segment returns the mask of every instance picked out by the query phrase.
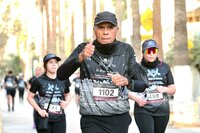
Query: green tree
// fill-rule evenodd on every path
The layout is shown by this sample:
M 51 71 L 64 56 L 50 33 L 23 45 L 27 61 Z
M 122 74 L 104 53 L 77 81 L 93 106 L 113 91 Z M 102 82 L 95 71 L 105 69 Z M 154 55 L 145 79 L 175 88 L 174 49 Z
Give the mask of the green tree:
M 22 70 L 22 69 L 20 65 L 20 57 L 19 56 L 14 54 L 10 54 L 9 56 L 10 57 L 4 60 L 3 61 L 1 65 L 1 69 L 4 71 L 2 72 L 4 76 L 6 74 L 8 70 L 11 70 L 15 73 L 13 74 L 17 74 L 23 71 Z
M 145 29 L 145 30 L 149 32 L 151 29 L 152 31 L 153 20 L 152 22 L 153 18 L 153 14 L 151 9 L 149 8 L 147 8 L 143 14 L 141 16 L 141 24 Z
M 165 55 L 163 58 L 164 58 L 165 62 L 171 66 L 172 68 L 174 65 L 174 38 L 172 38 L 170 43 L 169 44 L 169 50 Z
M 191 49 L 190 49 L 189 53 L 190 52 L 191 65 L 195 67 L 200 73 L 200 39 L 199 41 L 200 36 L 200 32 L 195 34 L 193 44 L 194 42 L 194 47 Z
M 23 51 L 20 51 L 19 47 L 22 46 L 24 51 L 25 50 L 26 50 L 27 32 L 27 31 L 24 25 L 23 27 L 22 21 L 20 18 L 22 14 L 19 11 L 20 5 L 20 1 L 18 0 L 14 0 L 16 1 L 10 1 L 5 3 L 1 5 L 1 11 L 0 16 L 1 14 L 0 21 L 0 41 L 1 39 L 0 46 L 0 51 L 3 56 L 5 53 L 6 54 L 7 51 L 4 50 L 5 47 L 4 47 L 7 43 L 7 38 L 8 40 L 10 36 L 15 36 L 16 38 L 16 43 L 13 43 L 13 47 L 17 47 L 17 50 L 15 54 L 11 55 L 12 58 L 14 58 L 14 55 L 20 58 L 20 53 Z M 12 67 L 9 69 L 15 69 L 16 66 L 14 65 L 10 65 L 9 66 L 9 62 L 11 62 L 4 59 L 2 55 L 1 57 L 0 56 L 0 61 L 4 60 L 6 61 L 3 63 L 5 63 L 3 66 L 1 62 L 1 67 Z M 20 64 L 23 64 L 19 62 L 19 67 L 24 68 Z M 22 62 L 21 58 L 19 61 Z M 12 15 L 15 14 L 14 16 Z M 6 64 L 7 62 L 8 64 Z

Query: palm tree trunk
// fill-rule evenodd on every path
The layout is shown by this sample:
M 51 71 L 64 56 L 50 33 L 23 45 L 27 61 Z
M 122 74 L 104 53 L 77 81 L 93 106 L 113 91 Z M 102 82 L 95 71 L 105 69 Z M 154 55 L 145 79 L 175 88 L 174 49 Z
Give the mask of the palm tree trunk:
M 121 28 L 122 26 L 121 27 L 122 16 L 123 12 L 121 11 L 123 10 L 121 4 L 122 6 L 121 2 L 122 4 L 121 0 L 117 0 L 116 3 L 116 13 L 118 21 L 118 26 Z M 117 38 L 119 40 L 121 40 L 121 29 L 118 31 Z
M 174 52 L 174 77 L 176 88 L 176 93 L 174 97 L 174 104 L 173 106 L 175 107 L 174 112 L 174 121 L 181 124 L 191 124 L 194 122 L 193 113 L 191 112 L 191 108 L 184 108 L 187 107 L 193 103 L 193 99 L 192 94 L 193 90 L 192 86 L 192 73 L 191 68 L 189 65 L 189 58 L 188 53 L 187 38 L 186 19 L 186 13 L 185 0 L 175 0 L 175 33 Z M 183 119 L 178 118 L 177 116 L 180 116 L 180 109 L 181 111 L 181 116 Z
M 139 6 L 139 0 L 132 0 L 132 8 L 133 24 L 133 33 L 132 42 L 132 46 L 133 46 L 136 53 L 136 55 L 139 61 L 141 60 L 141 36 L 140 31 L 141 23 L 140 19 Z
M 162 39 L 162 33 L 161 18 L 161 11 L 160 4 L 160 0 L 154 0 L 153 5 L 153 39 L 156 41 L 159 46 L 159 49 L 160 57 L 158 58 L 163 59 L 163 54 Z
M 87 22 L 86 9 L 86 0 L 82 0 L 83 6 L 83 41 L 85 42 L 87 39 Z
M 94 24 L 94 20 L 96 16 L 96 0 L 93 0 L 93 20 L 92 18 L 93 23 L 91 24 Z
M 175 0 L 175 34 L 174 51 L 174 65 L 188 65 L 189 63 L 188 44 L 187 46 L 188 41 L 187 36 L 186 21 L 187 23 L 186 13 L 185 0 Z
M 47 22 L 47 51 L 45 52 L 50 53 L 56 53 L 56 8 L 55 4 L 56 4 L 54 0 L 46 0 L 46 12 L 47 20 L 46 18 Z
M 74 38 L 75 40 L 74 36 L 75 38 L 74 33 L 74 12 L 72 12 L 72 14 L 71 18 L 72 16 L 71 21 L 71 27 L 72 25 L 71 32 L 71 51 L 73 51 L 75 47 L 75 42 Z
M 61 21 L 64 19 L 60 19 L 64 17 L 63 13 L 64 11 L 63 1 L 61 0 L 59 0 L 59 9 L 58 7 L 59 15 L 59 23 L 58 21 L 59 33 L 58 32 L 59 37 L 58 35 L 59 41 L 59 54 L 61 58 L 64 58 L 65 56 L 65 50 L 64 37 L 65 33 L 64 35 L 64 28 L 62 27 L 62 23 L 65 23 L 65 21 Z

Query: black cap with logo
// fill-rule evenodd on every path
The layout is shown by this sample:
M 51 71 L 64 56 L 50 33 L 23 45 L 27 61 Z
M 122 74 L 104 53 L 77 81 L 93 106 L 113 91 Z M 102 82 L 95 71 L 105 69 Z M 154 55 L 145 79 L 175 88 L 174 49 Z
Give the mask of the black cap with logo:
M 106 11 L 98 13 L 96 17 L 95 16 L 94 26 L 96 26 L 101 23 L 106 22 L 112 23 L 114 26 L 117 26 L 117 20 L 116 15 L 110 12 Z

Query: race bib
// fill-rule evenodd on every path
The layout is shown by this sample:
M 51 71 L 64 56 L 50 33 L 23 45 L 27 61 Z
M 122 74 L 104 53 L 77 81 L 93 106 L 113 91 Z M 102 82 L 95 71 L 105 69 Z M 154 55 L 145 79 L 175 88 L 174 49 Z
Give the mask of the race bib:
M 50 112 L 57 112 L 61 111 L 61 106 L 60 105 L 56 105 L 50 104 L 49 109 Z M 45 110 L 46 108 L 47 110 L 48 105 L 46 102 L 44 105 Z
M 119 93 L 119 89 L 117 88 L 108 88 L 94 87 L 93 90 L 93 98 L 95 101 L 99 101 L 99 100 L 103 101 L 114 100 L 118 99 Z
M 159 93 L 155 92 L 156 93 L 148 93 L 147 92 L 146 97 L 148 101 L 157 100 L 163 99 L 163 93 Z

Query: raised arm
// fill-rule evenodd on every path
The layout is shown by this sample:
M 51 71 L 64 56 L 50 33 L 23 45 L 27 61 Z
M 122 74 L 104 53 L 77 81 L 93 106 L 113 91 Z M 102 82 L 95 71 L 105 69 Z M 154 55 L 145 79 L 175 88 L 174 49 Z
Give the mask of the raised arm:
M 58 67 L 57 73 L 57 77 L 59 80 L 63 80 L 67 79 L 80 67 L 80 63 L 78 57 L 79 59 L 79 54 L 80 54 L 84 46 L 82 45 L 84 44 L 80 44 L 80 45 L 76 47 L 76 48 L 71 54 L 59 68 Z

